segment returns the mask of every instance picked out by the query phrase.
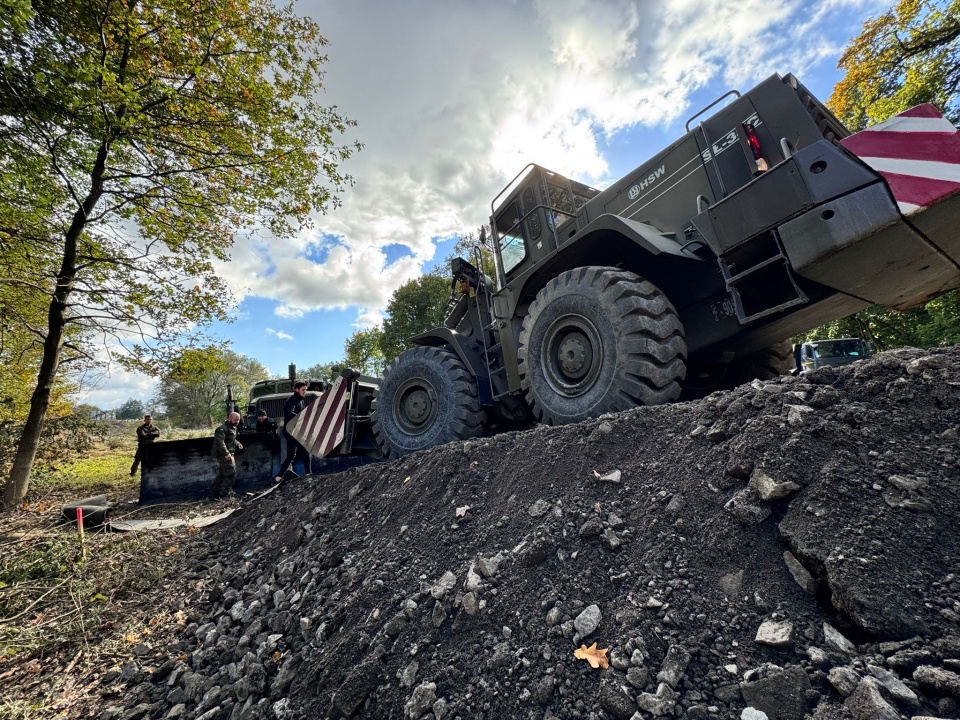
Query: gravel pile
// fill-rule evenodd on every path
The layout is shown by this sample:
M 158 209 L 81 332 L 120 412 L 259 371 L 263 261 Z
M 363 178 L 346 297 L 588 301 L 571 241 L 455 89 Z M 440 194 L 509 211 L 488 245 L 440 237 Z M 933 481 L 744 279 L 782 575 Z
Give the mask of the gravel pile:
M 289 484 L 201 534 L 194 544 L 181 598 L 185 624 L 173 641 L 119 667 L 103 699 L 101 719 L 404 718 L 424 720 L 528 718 L 744 718 L 777 720 L 957 717 L 960 694 L 960 445 L 960 349 L 891 351 L 846 367 L 748 385 L 691 403 L 640 409 L 573 426 L 539 429 L 439 447 L 398 460 Z M 594 645 L 607 650 L 597 669 L 573 651 Z

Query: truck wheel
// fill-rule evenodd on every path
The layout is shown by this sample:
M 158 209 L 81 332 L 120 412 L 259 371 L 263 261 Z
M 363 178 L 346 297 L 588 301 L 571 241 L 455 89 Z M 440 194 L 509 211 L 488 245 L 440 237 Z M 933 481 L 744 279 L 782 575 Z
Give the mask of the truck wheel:
M 676 399 L 681 391 L 680 382 L 685 374 L 686 347 L 683 327 L 672 304 L 658 288 L 633 273 L 610 267 L 581 267 L 561 274 L 538 293 L 524 320 L 518 353 L 521 382 L 536 419 L 551 425 L 572 423 L 641 405 L 657 405 Z
M 724 389 L 736 387 L 756 379 L 761 380 L 769 380 L 782 375 L 789 375 L 795 366 L 795 362 L 792 343 L 785 341 L 730 362 L 724 384 Z
M 475 437 L 483 431 L 484 414 L 481 410 L 475 381 L 458 357 L 448 350 L 434 347 L 416 347 L 400 354 L 386 367 L 373 407 L 373 431 L 378 445 L 385 457 L 390 459 L 452 441 Z

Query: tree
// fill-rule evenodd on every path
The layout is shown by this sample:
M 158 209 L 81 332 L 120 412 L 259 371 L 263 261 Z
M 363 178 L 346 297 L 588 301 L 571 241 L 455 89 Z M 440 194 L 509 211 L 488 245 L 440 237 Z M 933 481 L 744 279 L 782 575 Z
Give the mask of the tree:
M 344 364 L 348 367 L 370 376 L 380 376 L 386 364 L 381 346 L 382 331 L 378 328 L 372 328 L 367 330 L 357 330 L 345 341 L 344 354 Z
M 475 232 L 471 231 L 465 235 L 457 235 L 453 250 L 445 259 L 443 264 L 438 264 L 431 270 L 430 274 L 449 279 L 451 261 L 458 257 L 464 258 L 472 264 L 476 265 L 475 249 L 479 252 L 481 269 L 484 274 L 493 281 L 494 285 L 491 289 L 495 289 L 497 277 L 494 255 L 493 241 L 488 225 L 483 225 Z
M 334 107 L 323 107 L 313 96 L 321 86 L 324 39 L 314 21 L 296 16 L 289 4 L 281 8 L 255 0 L 160 0 L 146 5 L 135 0 L 94 0 L 78 3 L 38 0 L 31 9 L 20 0 L 3 0 L 0 31 L 0 203 L 15 201 L 1 239 L 12 251 L 0 254 L 0 262 L 26 257 L 35 261 L 0 273 L 0 282 L 43 295 L 49 312 L 38 332 L 44 347 L 29 412 L 2 501 L 10 509 L 24 496 L 71 326 L 104 342 L 119 340 L 118 360 L 156 373 L 176 355 L 176 334 L 226 316 L 230 298 L 212 263 L 227 260 L 235 233 L 263 230 L 277 238 L 287 237 L 309 222 L 310 214 L 337 204 L 337 193 L 350 182 L 338 165 L 360 145 L 338 145 L 336 139 L 351 123 Z M 90 354 L 78 342 L 72 352 Z
M 305 379 L 314 379 L 332 383 L 338 374 L 333 372 L 332 368 L 339 363 L 330 362 L 326 363 L 319 363 L 309 367 L 299 372 L 300 376 Z
M 143 403 L 137 399 L 130 398 L 119 407 L 116 411 L 116 418 L 119 420 L 134 420 L 142 418 L 147 413 Z
M 161 379 L 157 395 L 158 401 L 164 405 L 167 415 L 175 424 L 185 427 L 211 427 L 225 419 L 227 386 L 230 385 L 233 397 L 238 406 L 243 406 L 253 383 L 270 378 L 267 368 L 256 360 L 223 348 L 209 346 L 183 350 L 178 359 Z
M 384 362 L 388 362 L 412 345 L 407 342 L 408 338 L 443 324 L 450 291 L 450 279 L 427 274 L 406 283 L 394 292 L 386 308 L 387 317 L 384 322 L 379 341 Z
M 858 130 L 887 118 L 920 103 L 933 102 L 953 120 L 960 118 L 960 43 L 960 0 L 901 0 L 887 12 L 866 22 L 861 33 L 849 43 L 837 66 L 846 73 L 835 87 L 830 99 L 831 108 L 851 129 Z

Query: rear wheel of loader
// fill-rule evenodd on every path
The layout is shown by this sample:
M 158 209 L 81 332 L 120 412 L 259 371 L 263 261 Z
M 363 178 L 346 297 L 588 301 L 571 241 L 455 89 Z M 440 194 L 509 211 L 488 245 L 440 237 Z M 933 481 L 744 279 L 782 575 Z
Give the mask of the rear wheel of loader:
M 537 294 L 525 318 L 518 353 L 522 386 L 537 420 L 553 425 L 572 423 L 637 406 L 661 404 L 678 398 L 685 369 L 686 348 L 683 327 L 673 306 L 658 288 L 631 272 L 609 267 L 583 267 L 562 273 Z
M 792 343 L 785 341 L 733 361 L 729 365 L 724 386 L 732 388 L 753 380 L 770 380 L 782 375 L 789 375 L 795 366 L 795 362 Z
M 484 414 L 480 407 L 475 380 L 457 356 L 448 350 L 434 347 L 418 347 L 403 352 L 386 367 L 373 406 L 373 430 L 377 443 L 385 457 L 393 458 L 449 442 L 478 436 L 483 430 Z

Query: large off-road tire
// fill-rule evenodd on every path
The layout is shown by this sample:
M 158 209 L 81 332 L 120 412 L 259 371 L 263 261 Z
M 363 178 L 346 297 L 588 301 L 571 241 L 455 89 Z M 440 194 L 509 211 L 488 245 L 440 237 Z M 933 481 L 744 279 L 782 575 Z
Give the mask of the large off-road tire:
M 674 307 L 658 288 L 633 273 L 615 268 L 590 266 L 564 272 L 540 291 L 530 306 L 523 324 L 518 353 L 521 382 L 535 418 L 550 425 L 566 424 L 642 405 L 657 405 L 676 399 L 681 391 L 680 382 L 685 374 L 686 347 L 683 328 Z
M 785 341 L 730 362 L 726 377 L 725 385 L 731 388 L 755 380 L 770 380 L 782 375 L 789 375 L 796 366 L 792 343 Z
M 448 350 L 434 347 L 417 347 L 404 352 L 393 360 L 386 368 L 373 405 L 373 432 L 383 455 L 391 459 L 449 442 L 478 436 L 483 431 L 484 414 L 480 407 L 475 380 L 456 355 Z

